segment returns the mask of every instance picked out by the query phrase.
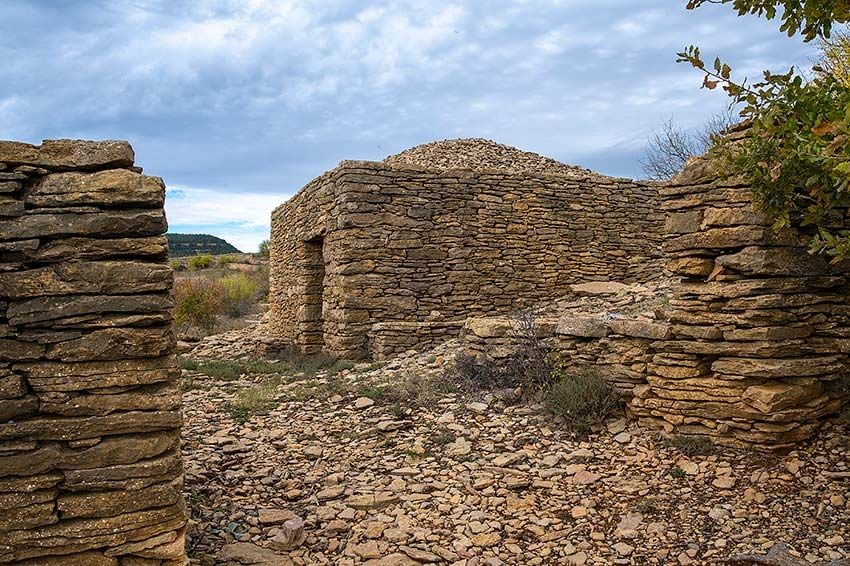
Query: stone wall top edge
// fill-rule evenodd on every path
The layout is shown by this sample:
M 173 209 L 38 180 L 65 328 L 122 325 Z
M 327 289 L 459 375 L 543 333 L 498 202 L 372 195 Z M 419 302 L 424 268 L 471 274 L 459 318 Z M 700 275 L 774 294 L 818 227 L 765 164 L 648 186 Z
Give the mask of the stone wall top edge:
M 339 168 L 337 168 L 327 171 L 311 180 L 297 191 L 272 210 L 270 218 L 274 219 L 289 208 L 297 205 L 298 200 L 302 199 L 313 188 L 321 185 L 323 182 L 332 178 Z
M 115 140 L 94 141 L 90 140 L 58 139 L 42 140 L 42 145 L 34 145 L 23 142 L 0 140 L 0 162 L 17 165 L 35 166 L 57 171 L 78 170 L 84 171 L 108 167 L 131 167 L 134 163 L 135 157 L 133 149 L 127 141 Z
M 388 171 L 422 173 L 450 176 L 454 174 L 473 175 L 498 175 L 513 178 L 524 179 L 531 178 L 552 180 L 589 181 L 626 183 L 641 186 L 659 186 L 663 184 L 656 181 L 637 180 L 624 177 L 615 177 L 589 170 L 581 173 L 542 173 L 489 168 L 473 169 L 463 168 L 447 169 L 423 167 L 410 164 L 390 164 L 383 162 L 363 160 L 343 160 L 331 172 L 339 174 L 349 169 L 370 169 L 378 171 Z
M 708 180 L 704 182 L 685 184 L 662 184 L 658 190 L 659 196 L 663 199 L 671 199 L 688 195 L 694 195 L 707 193 L 713 191 L 721 191 L 731 189 L 749 189 L 750 185 L 742 180 L 738 179 L 729 178 L 718 180 Z
M 411 165 L 391 164 L 380 161 L 356 160 L 347 159 L 342 161 L 335 167 L 314 178 L 291 196 L 272 210 L 271 216 L 272 221 L 293 206 L 297 206 L 299 200 L 305 197 L 310 190 L 327 180 L 337 181 L 347 173 L 362 174 L 363 170 L 417 173 L 448 177 L 471 177 L 485 175 L 498 175 L 515 181 L 541 180 L 552 182 L 561 182 L 565 181 L 598 184 L 627 184 L 637 188 L 647 188 L 658 189 L 667 185 L 658 181 L 630 179 L 626 177 L 611 177 L 589 170 L 585 173 L 560 174 L 556 173 L 547 174 L 532 172 L 510 171 L 502 169 L 433 169 Z

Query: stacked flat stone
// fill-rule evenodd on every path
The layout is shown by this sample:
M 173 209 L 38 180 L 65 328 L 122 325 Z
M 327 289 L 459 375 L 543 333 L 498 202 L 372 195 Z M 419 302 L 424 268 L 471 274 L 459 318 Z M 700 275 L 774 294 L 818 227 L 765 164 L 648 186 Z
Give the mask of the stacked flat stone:
M 543 172 L 534 169 L 535 159 L 520 172 L 517 160 L 526 152 L 512 151 L 501 168 L 444 169 L 445 165 L 474 166 L 466 156 L 449 162 L 436 157 L 437 164 L 424 167 L 396 159 L 386 163 L 347 161 L 313 181 L 273 212 L 270 251 L 270 324 L 275 335 L 307 352 L 325 351 L 347 358 L 364 358 L 377 351 L 388 352 L 434 344 L 436 322 L 460 322 L 471 316 L 506 314 L 563 296 L 569 284 L 591 281 L 644 281 L 661 274 L 660 245 L 664 215 L 658 210 L 656 185 L 594 174 L 562 164 L 559 170 Z
M 450 170 L 454 169 L 477 170 L 488 169 L 519 173 L 551 175 L 589 175 L 591 171 L 580 167 L 563 163 L 551 158 L 481 138 L 462 138 L 428 143 L 413 147 L 384 159 L 383 163 L 402 166 L 413 166 L 433 170 Z
M 535 319 L 537 336 L 557 361 L 557 366 L 566 372 L 594 371 L 615 385 L 626 398 L 630 398 L 635 388 L 646 384 L 647 368 L 654 354 L 653 346 L 658 340 L 670 337 L 670 328 L 668 322 L 655 318 L 655 307 L 664 301 L 666 289 L 663 285 L 626 285 L 616 282 L 571 285 L 572 295 L 555 306 L 545 308 L 544 313 Z M 489 318 L 473 318 L 466 321 L 461 335 L 466 352 L 479 357 L 487 357 L 498 363 L 518 351 L 524 339 L 518 330 L 516 317 L 493 317 Z
M 135 168 L 132 148 L 125 142 L 92 142 L 57 140 L 38 146 L 0 140 L 0 503 L 0 563 L 52 566 L 162 566 L 183 564 L 185 515 L 179 442 L 181 415 L 170 311 L 172 274 L 168 266 L 163 182 Z
M 824 258 L 807 254 L 809 235 L 795 230 L 773 231 L 769 220 L 753 210 L 751 190 L 739 180 L 718 176 L 710 160 L 698 159 L 661 192 L 668 215 L 664 247 L 668 269 L 680 278 L 674 285 L 669 315 L 673 338 L 653 345 L 655 352 L 647 374 L 648 384 L 638 389 L 631 410 L 642 419 L 679 433 L 706 435 L 721 443 L 781 449 L 811 435 L 821 418 L 839 409 L 843 399 L 831 383 L 847 372 L 848 331 L 846 266 L 831 266 Z
M 372 326 L 369 343 L 371 359 L 378 361 L 386 360 L 396 355 L 410 351 L 420 351 L 437 346 L 457 336 L 464 325 L 464 321 L 440 321 L 432 322 L 427 321 L 423 322 L 381 322 Z

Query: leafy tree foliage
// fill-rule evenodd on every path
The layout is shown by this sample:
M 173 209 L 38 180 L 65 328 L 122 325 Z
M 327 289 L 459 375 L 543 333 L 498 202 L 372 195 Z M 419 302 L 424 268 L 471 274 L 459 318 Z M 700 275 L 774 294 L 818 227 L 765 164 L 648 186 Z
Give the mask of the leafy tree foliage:
M 845 86 L 850 88 L 850 26 L 846 26 L 843 30 L 833 34 L 831 38 L 822 38 L 819 42 L 819 48 L 821 55 L 817 63 L 822 70 L 820 74 L 831 74 Z
M 728 159 L 733 171 L 748 178 L 752 185 L 756 205 L 773 217 L 777 228 L 793 225 L 810 226 L 816 228 L 811 250 L 842 258 L 850 256 L 850 232 L 835 220 L 841 217 L 839 209 L 850 205 L 850 89 L 840 76 L 822 70 L 809 81 L 792 69 L 783 75 L 765 71 L 762 80 L 753 84 L 732 78 L 732 68 L 718 58 L 709 66 L 703 59 L 698 47 L 691 46 L 679 54 L 679 61 L 689 63 L 704 73 L 703 87 L 711 90 L 721 86 L 731 98 L 732 104 L 740 108 L 741 117 L 750 124 L 749 135 L 739 142 L 722 144 L 718 151 Z M 774 18 L 777 7 L 783 7 L 783 30 L 791 34 L 801 30 L 807 39 L 818 37 L 827 38 L 833 21 L 847 21 L 847 2 L 734 0 L 734 4 L 739 13 L 749 12 Z M 696 0 L 688 4 L 696 7 L 706 2 Z
M 845 0 L 688 0 L 687 9 L 695 9 L 705 4 L 732 4 L 734 10 L 740 15 L 751 14 L 765 17 L 772 20 L 781 12 L 781 22 L 780 30 L 792 36 L 800 32 L 807 42 L 819 37 L 829 37 L 834 22 L 847 22 L 850 18 L 850 3 Z

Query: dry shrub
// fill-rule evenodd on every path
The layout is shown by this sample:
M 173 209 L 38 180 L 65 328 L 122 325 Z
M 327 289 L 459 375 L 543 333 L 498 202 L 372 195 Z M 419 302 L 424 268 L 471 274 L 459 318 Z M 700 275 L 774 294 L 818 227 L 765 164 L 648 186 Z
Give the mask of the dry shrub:
M 554 374 L 555 382 L 544 396 L 545 404 L 550 412 L 564 419 L 568 428 L 579 434 L 586 434 L 594 426 L 602 423 L 620 408 L 620 396 L 616 389 L 595 370 L 589 368 L 581 371 L 572 371 L 556 370 Z
M 687 456 L 711 455 L 716 451 L 716 447 L 709 438 L 697 436 L 681 435 L 676 435 L 667 439 L 667 444 Z
M 460 353 L 454 359 L 450 367 L 448 378 L 452 378 L 457 381 L 459 386 L 466 390 L 478 391 L 495 389 L 515 386 L 510 377 L 502 368 L 498 366 L 488 357 L 479 357 L 470 354 Z
M 220 283 L 201 277 L 196 278 L 178 279 L 174 285 L 174 296 L 175 300 L 174 317 L 176 325 L 184 328 L 195 327 L 211 333 L 215 330 L 217 317 L 225 310 L 225 291 Z
M 252 280 L 257 284 L 256 299 L 257 302 L 265 302 L 268 300 L 269 290 L 269 270 L 268 266 L 264 265 L 258 268 L 257 270 L 252 273 Z
M 451 374 L 459 379 L 461 387 L 474 391 L 521 387 L 525 396 L 533 396 L 547 389 L 552 383 L 552 366 L 549 360 L 549 351 L 538 335 L 535 320 L 531 313 L 520 313 L 514 317 L 515 327 L 512 336 L 516 343 L 516 351 L 503 360 L 495 361 L 486 356 L 476 356 L 462 353 L 456 357 L 451 368 Z
M 521 386 L 525 395 L 535 395 L 549 388 L 553 382 L 553 368 L 549 358 L 549 350 L 539 337 L 535 319 L 532 313 L 528 312 L 518 313 L 514 318 L 516 324 L 513 336 L 517 342 L 517 351 L 507 359 L 504 370 L 513 382 Z

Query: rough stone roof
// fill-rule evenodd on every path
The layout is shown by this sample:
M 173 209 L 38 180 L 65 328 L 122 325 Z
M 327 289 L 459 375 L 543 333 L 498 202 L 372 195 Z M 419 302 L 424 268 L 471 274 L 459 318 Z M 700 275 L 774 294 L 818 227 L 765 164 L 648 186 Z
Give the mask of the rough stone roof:
M 384 159 L 384 163 L 392 165 L 411 165 L 428 169 L 446 170 L 451 169 L 463 169 L 474 170 L 491 169 L 518 172 L 565 175 L 576 174 L 586 174 L 590 172 L 580 167 L 562 163 L 553 159 L 481 138 L 465 138 L 439 141 L 416 146 Z

